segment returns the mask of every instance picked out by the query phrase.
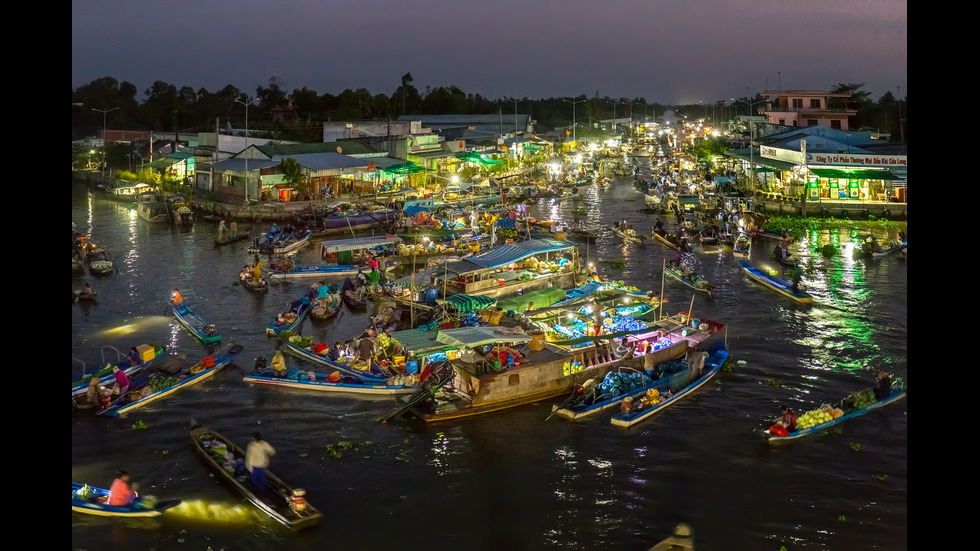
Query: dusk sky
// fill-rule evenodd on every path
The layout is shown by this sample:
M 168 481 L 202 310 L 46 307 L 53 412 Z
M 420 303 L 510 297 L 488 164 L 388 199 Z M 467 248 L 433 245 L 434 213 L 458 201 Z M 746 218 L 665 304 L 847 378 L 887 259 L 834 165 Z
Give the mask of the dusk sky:
M 863 83 L 875 100 L 885 91 L 907 95 L 907 0 L 826 0 L 822 2 L 759 0 L 499 0 L 488 1 L 400 0 L 177 0 L 155 3 L 114 0 L 72 1 L 72 88 L 105 76 L 134 83 L 141 92 L 157 80 L 215 92 L 229 83 L 250 94 L 277 75 L 288 92 L 305 86 L 322 94 L 360 88 L 389 95 L 400 85 L 401 76 L 410 71 L 417 89 L 455 85 L 465 92 L 492 98 L 577 96 L 644 97 L 649 101 L 669 104 L 719 101 L 767 89 L 828 89 L 838 83 Z

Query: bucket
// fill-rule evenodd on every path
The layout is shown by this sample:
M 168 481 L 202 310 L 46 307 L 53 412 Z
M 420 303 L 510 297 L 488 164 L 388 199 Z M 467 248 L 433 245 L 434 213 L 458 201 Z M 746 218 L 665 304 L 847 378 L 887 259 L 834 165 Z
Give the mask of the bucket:
M 566 240 L 567 236 L 566 232 L 564 231 L 559 231 L 555 232 L 554 237 L 556 241 L 562 241 Z
M 532 339 L 529 344 L 529 349 L 533 351 L 540 351 L 544 349 L 545 337 L 545 332 L 538 330 L 533 331 L 529 331 L 528 334 Z
M 417 360 L 411 360 L 406 362 L 406 373 L 413 374 L 418 373 L 418 369 L 419 365 Z
M 503 310 L 499 308 L 493 308 L 489 316 L 489 324 L 492 326 L 499 326 L 500 320 L 503 314 Z

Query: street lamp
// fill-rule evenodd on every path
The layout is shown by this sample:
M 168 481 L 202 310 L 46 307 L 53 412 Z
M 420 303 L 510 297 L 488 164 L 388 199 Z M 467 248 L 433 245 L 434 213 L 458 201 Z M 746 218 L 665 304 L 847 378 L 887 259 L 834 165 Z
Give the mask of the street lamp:
M 101 176 L 104 180 L 105 172 L 105 168 L 107 156 L 106 153 L 106 131 L 107 113 L 116 110 L 120 108 L 118 107 L 108 109 L 104 109 L 90 108 L 94 111 L 103 113 L 103 155 Z
M 586 101 L 585 99 L 581 100 L 569 100 L 565 99 L 564 102 L 573 104 L 573 142 L 577 141 L 576 136 L 576 108 L 577 104 L 582 103 Z
M 750 136 L 750 154 L 751 184 L 754 189 L 756 182 L 756 172 L 754 164 L 754 140 L 755 126 L 754 121 L 749 120 Z M 768 101 L 763 99 L 753 102 L 733 98 L 733 101 L 745 103 L 748 105 L 748 116 L 751 117 L 751 110 L 754 105 Z
M 237 99 L 235 101 L 245 106 L 245 150 L 247 150 L 249 133 L 248 128 L 248 108 L 258 100 L 258 98 L 252 99 L 250 100 L 246 94 L 245 99 L 249 99 L 247 102 Z M 249 183 L 248 160 L 248 155 L 246 152 L 245 163 L 245 184 L 244 188 L 245 198 L 245 204 L 248 205 L 248 187 Z

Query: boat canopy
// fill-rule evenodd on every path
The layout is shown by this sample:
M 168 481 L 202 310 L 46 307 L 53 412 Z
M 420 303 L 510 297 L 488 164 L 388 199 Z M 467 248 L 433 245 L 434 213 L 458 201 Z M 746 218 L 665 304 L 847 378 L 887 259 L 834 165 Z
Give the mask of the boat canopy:
M 459 312 L 480 311 L 493 306 L 497 301 L 490 297 L 469 295 L 465 294 L 456 294 L 446 298 L 444 302 L 455 307 Z
M 321 254 L 340 253 L 338 252 L 372 249 L 379 246 L 401 243 L 401 238 L 391 235 L 377 236 L 325 241 L 321 242 Z
M 576 249 L 578 245 L 574 243 L 544 239 L 535 239 L 515 243 L 505 244 L 494 248 L 482 254 L 471 257 L 467 260 L 483 268 L 495 268 L 509 264 L 540 253 Z
M 521 331 L 516 331 L 499 327 L 478 326 L 474 327 L 464 327 L 439 331 L 435 340 L 446 345 L 458 348 L 467 347 L 471 348 L 499 342 L 514 343 L 522 343 L 532 341 L 531 337 Z
M 522 312 L 526 311 L 529 303 L 533 303 L 535 310 L 549 306 L 563 299 L 566 295 L 566 291 L 559 287 L 553 287 L 527 292 L 520 296 L 506 299 L 498 301 L 497 306 L 505 311 L 515 310 L 513 311 Z

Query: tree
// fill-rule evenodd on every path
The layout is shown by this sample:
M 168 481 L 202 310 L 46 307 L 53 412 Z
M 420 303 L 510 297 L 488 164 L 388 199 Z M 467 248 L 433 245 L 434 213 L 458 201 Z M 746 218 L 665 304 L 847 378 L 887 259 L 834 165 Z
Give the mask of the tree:
M 302 166 L 294 158 L 288 157 L 282 160 L 278 168 L 282 174 L 285 181 L 290 184 L 296 194 L 304 194 L 308 192 L 309 188 L 308 179 Z

